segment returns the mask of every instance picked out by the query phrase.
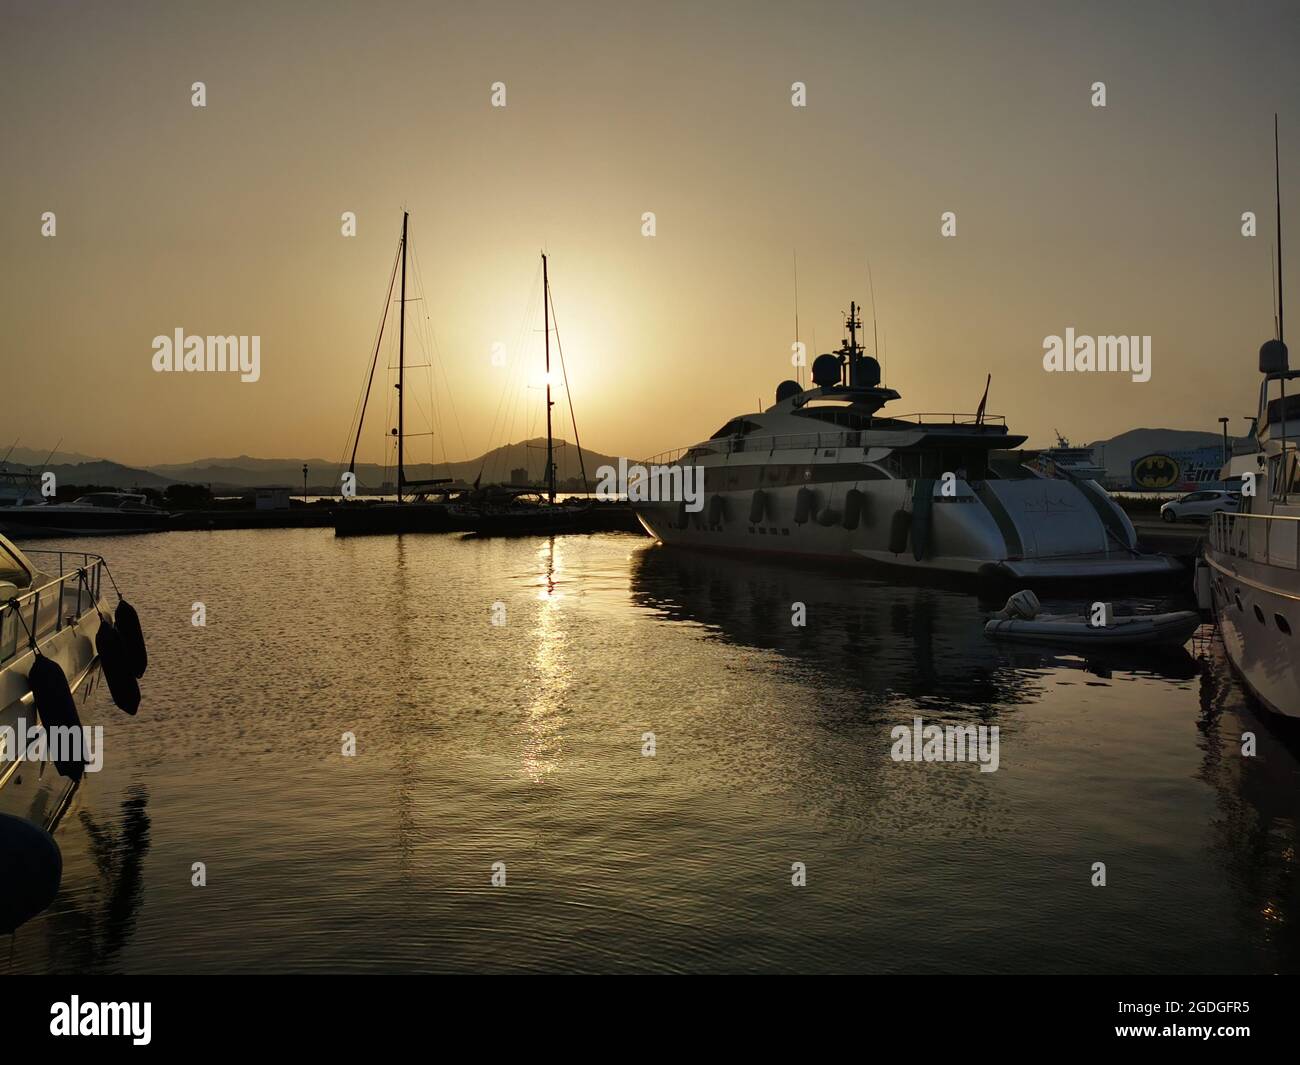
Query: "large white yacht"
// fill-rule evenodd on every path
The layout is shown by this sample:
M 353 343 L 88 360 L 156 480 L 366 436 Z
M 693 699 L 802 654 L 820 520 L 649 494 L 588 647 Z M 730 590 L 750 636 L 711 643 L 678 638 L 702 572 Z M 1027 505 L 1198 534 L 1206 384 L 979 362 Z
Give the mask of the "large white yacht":
M 1277 245 L 1276 338 L 1265 343 L 1259 351 L 1260 390 L 1255 435 L 1258 447 L 1253 454 L 1233 456 L 1223 469 L 1222 478 L 1243 481 L 1239 513 L 1214 513 L 1204 555 L 1209 571 L 1213 604 L 1228 658 L 1251 692 L 1272 712 L 1300 718 L 1300 548 L 1300 460 L 1297 456 L 1297 440 L 1300 436 L 1300 395 L 1287 393 L 1287 384 L 1300 378 L 1300 370 L 1291 370 L 1284 335 L 1280 186 L 1275 115 L 1275 184 L 1277 200 Z
M 880 364 L 858 342 L 861 323 L 854 303 L 845 322 L 848 335 L 837 351 L 818 356 L 812 367 L 812 388 L 787 380 L 778 387 L 774 404 L 763 411 L 732 418 L 706 441 L 647 460 L 649 465 L 702 467 L 705 506 L 693 514 L 682 502 L 632 502 L 645 529 L 666 544 L 872 563 L 918 571 L 999 577 L 1018 581 L 1073 580 L 1179 573 L 1181 566 L 1168 556 L 1140 553 L 1133 524 L 1096 481 L 1074 475 L 1067 468 L 1032 469 L 1013 451 L 1026 437 L 1010 434 L 1003 418 L 978 414 L 888 416 L 879 412 L 900 393 L 881 384 Z
M 1289 370 L 1287 346 L 1279 339 L 1267 342 L 1260 350 L 1260 369 L 1263 374 L 1256 434 L 1259 451 L 1231 458 L 1222 475 L 1233 480 L 1254 474 L 1254 493 L 1243 491 L 1240 513 L 1214 513 L 1205 550 L 1214 608 L 1229 660 L 1254 695 L 1272 712 L 1300 718 L 1300 468 L 1296 440 L 1300 433 L 1300 395 L 1286 395 L 1286 382 L 1300 379 L 1300 370 Z

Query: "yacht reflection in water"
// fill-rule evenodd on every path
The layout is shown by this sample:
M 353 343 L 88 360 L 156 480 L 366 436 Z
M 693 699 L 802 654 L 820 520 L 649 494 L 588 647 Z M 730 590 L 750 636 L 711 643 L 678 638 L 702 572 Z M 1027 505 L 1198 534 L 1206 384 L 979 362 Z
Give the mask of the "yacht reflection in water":
M 950 588 L 887 583 L 876 578 L 836 573 L 825 569 L 676 551 L 654 544 L 635 555 L 630 580 L 634 602 L 669 619 L 699 623 L 729 642 L 775 651 L 797 660 L 799 665 L 862 694 L 865 706 L 878 706 L 900 698 L 922 701 L 935 712 L 985 710 L 1035 700 L 1044 668 L 1080 669 L 1105 678 L 1114 670 L 1179 680 L 1195 677 L 1201 666 L 1182 648 L 1157 654 L 1107 650 L 1079 655 L 1021 645 L 1011 649 L 988 640 L 982 631 L 990 611 L 1001 605 Z M 795 603 L 803 603 L 808 621 L 804 628 L 791 624 Z M 1143 610 L 1163 601 L 1138 602 Z
M 633 557 L 630 586 L 635 604 L 668 620 L 697 625 L 729 644 L 777 652 L 800 687 L 824 682 L 837 690 L 819 703 L 819 726 L 834 730 L 842 692 L 858 697 L 852 707 L 858 720 L 904 721 L 915 712 L 928 720 L 961 719 L 1007 725 L 1061 682 L 1062 670 L 1083 671 L 1082 683 L 1122 675 L 1167 684 L 1176 696 L 1153 709 L 1141 704 L 1140 689 L 1113 689 L 1116 714 L 1146 718 L 1147 732 L 1136 731 L 1120 742 L 1183 745 L 1196 777 L 1213 791 L 1215 808 L 1192 845 L 1203 851 L 1185 856 L 1216 870 L 1247 926 L 1241 935 L 1259 951 L 1266 971 L 1285 972 L 1300 969 L 1300 732 L 1291 722 L 1257 709 L 1232 675 L 1220 641 L 1206 625 L 1187 647 L 1153 656 L 1149 651 L 1076 655 L 1018 645 L 1012 651 L 983 637 L 986 613 L 1000 605 L 945 588 L 896 585 L 809 568 L 792 568 L 651 546 Z M 1135 768 L 1131 828 L 1140 828 L 1144 788 L 1163 779 L 1174 784 L 1181 770 L 1153 754 L 1148 780 Z M 1139 610 L 1183 607 L 1183 602 L 1155 599 L 1138 603 Z M 1069 778 L 1076 766 L 1061 764 L 1062 802 L 1070 803 Z M 807 628 L 790 625 L 794 603 L 807 607 Z M 1095 719 L 1096 743 L 1108 743 L 1106 719 Z M 1245 734 L 1256 737 L 1255 755 L 1242 756 Z M 889 831 L 917 823 L 902 817 L 885 821 Z M 997 816 L 1018 817 L 1021 807 L 1003 803 Z M 1247 967 L 1257 963 L 1220 959 L 1220 965 Z M 907 793 L 892 792 L 890 803 L 902 802 Z M 966 819 L 963 832 L 983 822 Z M 830 789 L 830 772 L 817 778 Z M 873 733 L 856 731 L 857 743 Z
M 1197 727 L 1204 736 L 1200 778 L 1215 789 L 1218 815 L 1213 822 L 1213 844 L 1221 856 L 1232 889 L 1243 904 L 1243 910 L 1256 916 L 1255 934 L 1274 963 L 1273 972 L 1294 972 L 1300 964 L 1300 845 L 1300 727 L 1291 719 L 1267 712 L 1243 692 L 1229 666 L 1223 642 L 1216 640 L 1206 646 L 1200 695 L 1201 717 Z M 1256 743 L 1255 755 L 1243 758 L 1242 750 L 1249 734 Z
M 64 889 L 39 921 L 15 934 L 20 953 L 11 959 L 11 972 L 32 971 L 36 958 L 43 953 L 49 961 L 38 967 L 71 972 L 112 972 L 134 932 L 143 899 L 144 860 L 151 846 L 151 821 L 147 811 L 149 796 L 146 788 L 136 784 L 123 797 L 116 817 L 100 818 L 85 808 L 64 822 L 64 833 L 72 835 L 79 825 L 86 835 L 86 846 L 98 875 L 98 882 L 89 890 L 65 870 Z

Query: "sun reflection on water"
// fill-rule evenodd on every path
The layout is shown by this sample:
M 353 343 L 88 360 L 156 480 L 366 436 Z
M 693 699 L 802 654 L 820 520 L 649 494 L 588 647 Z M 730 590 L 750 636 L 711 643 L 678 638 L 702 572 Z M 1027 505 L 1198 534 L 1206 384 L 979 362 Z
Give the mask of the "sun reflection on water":
M 537 597 L 540 607 L 533 630 L 537 644 L 533 658 L 533 697 L 524 717 L 525 738 L 522 769 L 533 783 L 544 783 L 557 771 L 563 750 L 564 703 L 567 692 L 567 670 L 564 663 L 565 639 L 560 612 L 563 593 L 558 589 L 556 575 L 562 571 L 562 551 L 557 550 L 556 539 L 550 538 L 540 545 L 536 557 L 541 570 L 535 582 L 538 588 Z

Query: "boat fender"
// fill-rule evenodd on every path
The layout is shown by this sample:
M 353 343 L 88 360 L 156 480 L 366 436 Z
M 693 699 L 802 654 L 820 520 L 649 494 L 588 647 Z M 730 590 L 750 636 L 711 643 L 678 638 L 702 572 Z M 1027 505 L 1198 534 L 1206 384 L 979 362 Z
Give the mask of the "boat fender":
M 903 553 L 906 549 L 911 525 L 911 513 L 903 508 L 894 513 L 890 527 L 889 550 L 895 555 Z
M 121 599 L 117 605 L 114 616 L 114 623 L 126 649 L 128 662 L 136 679 L 142 677 L 146 671 L 148 663 L 147 650 L 137 611 L 128 601 Z
M 750 524 L 758 525 L 763 523 L 766 511 L 766 496 L 763 490 L 757 489 L 753 492 L 749 517 Z
M 866 498 L 864 493 L 855 488 L 848 491 L 845 500 L 845 509 L 843 523 L 845 529 L 851 531 L 857 529 L 865 510 Z
M 27 680 L 34 697 L 41 726 L 47 730 L 57 727 L 80 729 L 81 725 L 75 702 L 66 675 L 58 662 L 44 655 L 38 654 L 28 672 Z M 57 760 L 56 765 L 59 774 L 74 781 L 80 781 L 84 771 L 85 753 L 83 749 L 78 760 Z
M 136 678 L 130 667 L 126 647 L 120 634 L 113 623 L 106 618 L 102 618 L 96 638 L 96 648 L 107 684 L 114 703 L 127 714 L 133 715 L 138 711 L 141 695 Z
M 60 849 L 51 835 L 40 827 L 24 819 L 8 814 L 0 814 L 0 934 L 9 934 L 28 920 L 46 909 L 57 895 L 61 883 L 62 861 Z
M 816 511 L 816 496 L 813 490 L 805 486 L 800 488 L 797 495 L 794 518 L 796 524 L 805 524 Z
M 912 503 L 911 536 L 913 559 L 920 562 L 930 553 L 933 525 L 933 493 L 935 480 L 922 478 L 915 481 Z
M 841 517 L 840 513 L 831 507 L 827 506 L 821 510 L 816 519 L 818 523 L 824 527 L 830 527 L 839 524 Z
M 708 523 L 712 526 L 720 525 L 725 521 L 727 516 L 726 500 L 721 494 L 715 494 L 710 501 Z
M 1198 609 L 1204 612 L 1211 612 L 1213 608 L 1212 581 L 1209 567 L 1202 558 L 1197 558 L 1194 574 L 1194 586 Z

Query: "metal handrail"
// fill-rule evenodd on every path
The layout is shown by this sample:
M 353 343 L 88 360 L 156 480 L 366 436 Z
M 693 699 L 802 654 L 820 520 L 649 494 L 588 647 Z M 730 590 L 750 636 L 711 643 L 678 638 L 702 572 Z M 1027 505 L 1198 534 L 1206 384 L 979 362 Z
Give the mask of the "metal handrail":
M 24 554 L 59 555 L 59 574 L 0 604 L 0 625 L 11 611 L 15 616 L 16 630 L 0 629 L 0 662 L 5 661 L 21 647 L 28 646 L 27 633 L 29 629 L 39 644 L 43 638 L 61 632 L 67 623 L 80 617 L 99 602 L 104 559 L 95 553 L 43 550 L 25 550 Z M 54 617 L 42 627 L 42 597 L 47 601 L 54 600 Z M 73 586 L 76 590 L 75 608 L 70 618 L 65 616 L 65 607 L 71 605 L 69 592 Z M 74 568 L 65 563 L 64 555 L 72 557 L 80 556 L 82 564 Z
M 1300 516 L 1218 512 L 1212 515 L 1210 534 L 1210 548 L 1231 556 L 1266 565 L 1280 566 L 1300 570 Z M 1289 521 L 1292 532 L 1292 553 L 1289 559 L 1274 550 L 1274 530 L 1285 528 Z M 1265 522 L 1262 557 L 1256 548 L 1255 537 L 1251 536 L 1245 521 Z M 1238 532 L 1237 521 L 1244 522 Z

